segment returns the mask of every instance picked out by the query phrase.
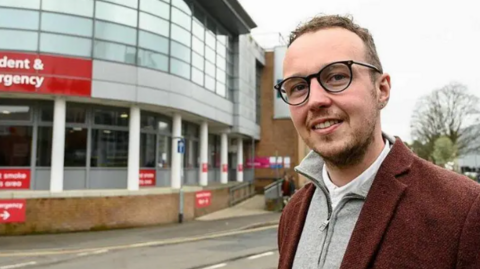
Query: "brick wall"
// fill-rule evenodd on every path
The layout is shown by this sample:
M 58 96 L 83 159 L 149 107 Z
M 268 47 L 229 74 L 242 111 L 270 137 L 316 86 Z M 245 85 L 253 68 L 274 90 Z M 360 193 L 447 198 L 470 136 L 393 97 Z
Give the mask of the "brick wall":
M 26 223 L 14 223 L 0 224 L 0 235 L 18 235 L 25 234 L 66 232 L 99 230 L 136 227 L 174 223 L 178 222 L 179 198 L 179 193 L 171 193 L 167 194 L 159 194 L 126 196 L 63 198 L 37 198 L 27 199 L 26 210 Z M 206 208 L 195 208 L 195 192 L 184 192 L 184 220 L 187 221 L 229 207 L 229 187 L 212 189 L 212 198 L 211 205 Z
M 274 108 L 273 99 L 274 90 L 273 86 L 274 80 L 274 52 L 266 52 L 265 56 L 266 61 L 261 80 L 261 91 L 262 89 L 261 100 L 262 107 L 261 114 L 261 135 L 260 142 L 256 143 L 255 152 L 257 157 L 262 157 L 275 156 L 276 151 L 279 156 L 289 156 L 291 160 L 291 164 L 289 169 L 279 169 L 278 175 L 282 176 L 284 171 L 292 175 L 298 180 L 298 176 L 292 169 L 299 163 L 298 136 L 291 119 L 280 119 L 274 120 L 273 117 Z M 270 178 L 276 176 L 275 169 L 260 169 L 258 167 L 255 171 L 255 178 Z

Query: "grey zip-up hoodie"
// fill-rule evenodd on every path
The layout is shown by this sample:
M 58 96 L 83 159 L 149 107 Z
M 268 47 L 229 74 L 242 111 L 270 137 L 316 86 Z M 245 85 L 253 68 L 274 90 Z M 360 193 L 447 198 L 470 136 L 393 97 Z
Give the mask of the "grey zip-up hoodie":
M 293 268 L 304 269 L 316 269 L 320 268 L 331 269 L 340 268 L 347 246 L 369 190 L 376 175 L 376 173 L 366 180 L 357 190 L 344 196 L 335 209 L 336 210 L 332 210 L 330 196 L 327 188 L 324 183 L 322 173 L 324 162 L 320 156 L 312 150 L 304 159 L 299 166 L 295 167 L 295 171 L 307 177 L 317 187 L 312 198 L 300 240 L 297 249 L 293 265 Z M 395 138 L 383 134 L 385 138 L 389 140 L 391 145 L 395 143 Z

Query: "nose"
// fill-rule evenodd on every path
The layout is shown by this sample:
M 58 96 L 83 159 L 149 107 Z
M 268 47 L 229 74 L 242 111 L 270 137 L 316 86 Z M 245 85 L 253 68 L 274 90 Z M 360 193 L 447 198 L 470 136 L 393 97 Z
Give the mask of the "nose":
M 332 104 L 332 100 L 330 94 L 327 92 L 325 90 L 320 84 L 316 78 L 312 78 L 310 82 L 310 92 L 307 104 L 310 110 L 316 110 L 328 107 Z

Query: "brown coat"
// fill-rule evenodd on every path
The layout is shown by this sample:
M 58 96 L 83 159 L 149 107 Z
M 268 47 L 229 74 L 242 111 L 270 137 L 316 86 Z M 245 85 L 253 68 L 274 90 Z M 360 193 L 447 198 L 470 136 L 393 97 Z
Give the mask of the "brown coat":
M 379 170 L 367 197 L 349 242 L 341 267 L 343 269 L 378 268 L 463 268 L 480 269 L 480 185 L 465 177 L 440 168 L 417 157 L 398 138 Z M 310 183 L 294 195 L 282 214 L 278 234 L 278 244 L 280 256 L 278 269 L 291 269 L 315 186 Z

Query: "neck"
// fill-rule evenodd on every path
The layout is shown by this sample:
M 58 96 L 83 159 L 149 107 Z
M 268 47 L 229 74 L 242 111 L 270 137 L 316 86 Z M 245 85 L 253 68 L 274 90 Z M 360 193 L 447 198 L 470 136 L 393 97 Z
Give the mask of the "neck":
M 327 170 L 329 174 L 331 180 L 336 186 L 341 187 L 346 185 L 356 178 L 371 166 L 375 161 L 381 153 L 384 148 L 385 144 L 381 133 L 380 131 L 380 135 L 375 135 L 372 142 L 369 146 L 362 160 L 362 161 L 356 163 L 356 164 L 343 167 L 338 167 L 332 164 L 326 163 Z

